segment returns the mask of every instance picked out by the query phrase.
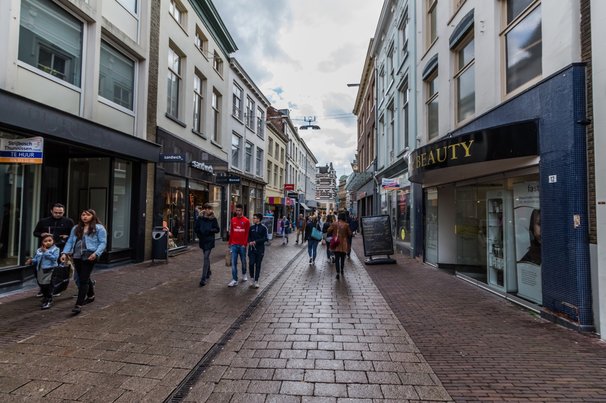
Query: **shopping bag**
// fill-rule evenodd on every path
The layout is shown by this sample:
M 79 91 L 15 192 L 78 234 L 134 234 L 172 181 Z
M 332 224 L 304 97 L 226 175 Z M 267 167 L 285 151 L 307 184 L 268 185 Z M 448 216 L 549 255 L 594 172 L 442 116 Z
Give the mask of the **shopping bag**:
M 228 249 L 225 256 L 225 266 L 227 267 L 231 267 L 231 249 Z
M 70 266 L 62 264 L 53 269 L 51 280 L 52 290 L 52 294 L 58 294 L 66 290 L 68 286 L 70 278 Z

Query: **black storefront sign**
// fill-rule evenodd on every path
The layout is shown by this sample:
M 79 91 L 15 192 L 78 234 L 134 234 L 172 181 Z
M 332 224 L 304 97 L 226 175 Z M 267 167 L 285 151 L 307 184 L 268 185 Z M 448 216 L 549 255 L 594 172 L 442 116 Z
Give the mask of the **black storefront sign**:
M 240 184 L 241 182 L 241 178 L 237 176 L 231 176 L 218 175 L 216 178 L 215 182 L 218 184 Z
M 409 181 L 414 182 L 422 182 L 424 173 L 435 170 L 474 163 L 512 158 L 539 155 L 538 138 L 538 129 L 536 121 L 528 121 L 519 123 L 482 130 L 447 138 L 414 150 L 411 154 L 409 162 Z
M 182 154 L 160 154 L 159 158 L 159 162 L 185 162 L 186 160 L 184 155 Z
M 390 215 L 381 215 L 377 216 L 367 216 L 361 217 L 361 225 L 364 251 L 364 255 L 371 258 L 365 261 L 366 264 L 375 264 L 396 263 L 389 256 L 394 254 L 394 250 L 390 219 Z M 385 254 L 388 258 L 375 259 L 373 256 L 379 256 Z

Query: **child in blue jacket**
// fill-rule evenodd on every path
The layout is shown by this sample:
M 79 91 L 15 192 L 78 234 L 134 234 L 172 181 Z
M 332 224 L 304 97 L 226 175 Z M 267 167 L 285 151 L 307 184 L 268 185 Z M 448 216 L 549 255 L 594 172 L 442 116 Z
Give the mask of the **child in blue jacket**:
M 41 305 L 41 309 L 49 309 L 52 304 L 52 286 L 51 281 L 54 268 L 58 266 L 58 261 L 60 253 L 60 249 L 54 244 L 53 234 L 45 233 L 41 235 L 41 247 L 37 249 L 35 256 L 26 262 L 28 264 L 34 264 L 36 267 L 36 276 L 42 290 L 43 296 L 43 300 Z

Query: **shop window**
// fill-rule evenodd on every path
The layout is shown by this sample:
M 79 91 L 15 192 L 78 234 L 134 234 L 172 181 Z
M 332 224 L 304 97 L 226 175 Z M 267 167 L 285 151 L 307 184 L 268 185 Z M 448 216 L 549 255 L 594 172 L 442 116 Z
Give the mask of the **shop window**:
M 396 239 L 402 242 L 410 243 L 411 237 L 411 228 L 410 224 L 411 208 L 411 204 L 410 189 L 409 188 L 397 191 L 397 218 Z
M 204 91 L 206 80 L 200 72 L 196 71 L 194 75 L 194 84 L 193 107 L 193 130 L 198 133 L 202 133 L 204 125 Z
M 436 265 L 438 264 L 438 192 L 436 188 L 430 188 L 425 191 L 424 195 L 425 215 L 424 219 L 425 223 L 425 262 Z
M 507 5 L 507 11 L 506 28 L 504 33 L 506 52 L 506 89 L 507 93 L 511 92 L 542 75 L 542 26 L 540 2 L 528 0 L 508 0 Z
M 175 118 L 179 118 L 179 100 L 182 77 L 181 78 L 182 59 L 178 52 L 170 46 L 168 53 L 168 66 L 167 89 L 167 114 Z
M 135 71 L 135 62 L 118 51 L 106 42 L 101 40 L 100 53 L 99 90 L 100 96 L 120 106 L 132 111 L 133 107 L 134 81 Z
M 111 236 L 111 250 L 114 251 L 130 248 L 131 209 L 132 211 L 132 163 L 121 159 L 116 159 L 113 163 L 113 180 L 112 211 Z
M 163 212 L 163 226 L 169 230 L 169 236 L 168 245 L 169 249 L 174 249 L 180 247 L 185 246 L 186 242 L 185 238 L 186 208 L 187 206 L 185 198 L 186 190 L 186 183 L 184 179 L 167 176 L 167 180 L 163 194 L 164 203 Z
M 461 44 L 455 51 L 455 56 L 457 69 L 454 78 L 456 89 L 456 112 L 457 122 L 460 122 L 472 116 L 475 112 L 475 62 L 474 31 L 472 29 L 461 43 Z
M 232 166 L 236 168 L 240 168 L 240 157 L 242 145 L 242 138 L 235 134 L 232 137 L 231 156 L 231 160 Z
M 254 146 L 251 142 L 246 142 L 245 151 L 245 168 L 246 172 L 252 173 L 253 154 Z
M 69 173 L 68 216 L 72 218 L 76 221 L 84 209 L 91 208 L 95 210 L 99 219 L 103 225 L 107 227 L 109 190 L 110 180 L 110 158 L 71 158 L 69 166 Z
M 243 92 L 241 87 L 234 82 L 233 90 L 232 103 L 232 115 L 242 121 L 243 113 L 242 96 Z
M 81 86 L 81 77 L 83 42 L 83 23 L 71 15 L 62 8 L 51 1 L 35 0 L 21 0 L 21 11 L 18 58 L 23 62 L 38 69 L 43 72 L 77 87 Z

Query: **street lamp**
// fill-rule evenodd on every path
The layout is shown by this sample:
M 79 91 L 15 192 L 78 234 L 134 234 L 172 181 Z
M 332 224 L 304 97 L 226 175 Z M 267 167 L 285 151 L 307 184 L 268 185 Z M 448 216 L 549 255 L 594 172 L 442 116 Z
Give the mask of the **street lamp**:
M 305 130 L 309 129 L 316 130 L 320 130 L 320 126 L 313 124 L 312 123 L 316 121 L 316 117 L 314 116 L 305 116 L 303 120 L 307 123 L 306 124 L 302 126 L 299 127 L 300 130 Z

